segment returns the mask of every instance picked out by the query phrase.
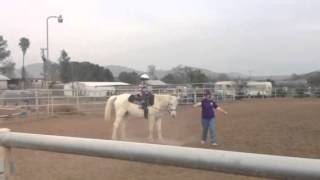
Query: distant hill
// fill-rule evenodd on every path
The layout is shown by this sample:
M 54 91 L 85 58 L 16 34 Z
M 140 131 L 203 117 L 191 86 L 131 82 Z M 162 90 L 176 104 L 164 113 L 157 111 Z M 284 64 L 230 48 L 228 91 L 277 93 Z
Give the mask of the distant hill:
M 299 75 L 300 77 L 300 78 L 304 79 L 308 79 L 313 77 L 314 78 L 318 78 L 320 75 L 320 70 L 316 70 L 318 71 L 314 71 L 312 72 Z
M 133 72 L 142 73 L 142 71 L 139 71 L 132 68 L 122 66 L 116 65 L 109 65 L 105 67 L 107 68 L 112 72 L 115 77 L 116 77 L 122 72 Z
M 275 81 L 280 81 L 289 79 L 291 76 L 292 75 L 278 75 L 274 76 L 270 75 L 268 76 L 255 76 L 251 79 L 256 80 L 262 80 L 271 79 Z
M 29 77 L 36 78 L 43 78 L 43 74 L 42 76 L 43 70 L 43 64 L 41 63 L 33 63 L 35 64 L 30 64 L 25 66 L 26 71 Z M 16 69 L 15 72 L 16 77 L 19 78 L 21 77 L 21 69 Z
M 191 68 L 200 70 L 209 77 L 214 79 L 218 77 L 219 75 L 224 74 L 228 75 L 228 76 L 233 79 L 242 78 L 240 79 L 248 78 L 248 75 L 246 75 L 239 73 L 235 72 L 221 73 L 214 72 L 208 69 L 191 67 Z M 43 64 L 41 63 L 33 63 L 35 64 L 30 64 L 25 66 L 26 70 L 29 75 L 30 76 L 34 78 L 43 78 L 42 74 L 43 72 Z M 109 65 L 105 67 L 108 68 L 113 74 L 116 78 L 121 72 L 134 72 L 141 73 L 143 72 L 132 68 L 116 65 Z M 285 80 L 291 77 L 291 75 L 275 76 L 270 75 L 268 76 L 256 76 L 250 77 L 254 80 L 263 80 L 267 79 L 280 80 Z M 166 75 L 173 72 L 171 68 L 171 70 L 167 70 L 157 69 L 156 72 L 156 76 L 160 79 L 164 77 Z M 21 69 L 17 69 L 15 72 L 16 73 L 16 77 L 21 77 Z M 312 75 L 312 73 L 318 72 L 320 71 L 316 71 L 308 73 L 302 74 L 300 75 L 302 76 L 308 76 Z
M 219 75 L 224 74 L 225 74 L 231 78 L 246 78 L 247 76 L 240 73 L 233 73 L 235 72 L 229 73 L 220 73 L 214 72 L 210 70 L 202 68 L 193 67 L 189 67 L 195 70 L 199 70 L 204 73 L 207 77 L 214 79 L 218 77 Z M 163 77 L 168 74 L 174 72 L 171 70 L 157 70 L 156 73 L 157 77 L 161 79 Z
M 214 79 L 218 77 L 218 76 L 222 74 L 226 74 L 229 78 L 234 79 L 240 78 L 243 79 L 249 78 L 249 76 L 248 75 L 240 74 L 242 73 L 232 72 L 222 73 L 214 72 L 210 70 L 202 68 L 190 67 L 194 69 L 200 70 L 208 77 Z M 114 65 L 110 65 L 106 67 L 112 72 L 114 76 L 118 76 L 121 72 L 133 72 L 142 73 L 142 71 L 136 70 L 135 69 L 122 66 Z M 279 75 L 273 76 L 275 75 L 271 75 L 267 76 L 256 76 L 250 77 L 254 80 L 261 80 L 272 79 L 277 81 L 278 80 L 284 80 L 290 78 L 291 75 Z M 160 79 L 164 77 L 166 75 L 173 72 L 173 70 L 167 70 L 157 69 L 156 72 L 156 76 Z
M 27 72 L 30 77 L 37 78 L 43 78 L 43 74 L 42 76 L 43 70 L 43 64 L 41 63 L 33 63 L 35 64 L 30 64 L 25 66 Z M 110 65 L 105 68 L 107 68 L 112 72 L 114 76 L 118 76 L 121 72 L 130 72 L 134 71 L 138 73 L 140 73 L 142 72 L 131 68 L 130 68 L 122 66 L 114 65 Z M 15 71 L 16 77 L 21 77 L 21 69 L 16 69 Z
M 158 69 L 160 70 L 156 70 L 155 75 L 156 73 L 157 78 L 161 79 L 162 78 L 171 72 L 173 71 L 169 70 L 164 70 Z

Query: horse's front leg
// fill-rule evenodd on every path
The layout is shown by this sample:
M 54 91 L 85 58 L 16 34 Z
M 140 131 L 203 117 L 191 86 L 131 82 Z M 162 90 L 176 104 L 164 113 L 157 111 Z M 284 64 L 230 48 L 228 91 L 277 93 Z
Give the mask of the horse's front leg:
M 118 116 L 117 116 L 113 124 L 112 139 L 115 140 L 117 139 L 117 132 L 120 124 L 122 120 L 122 117 Z
M 154 140 L 153 136 L 154 130 L 155 119 L 152 115 L 150 118 L 150 115 L 148 119 L 149 123 L 149 133 L 148 140 L 151 142 L 155 141 Z
M 162 118 L 157 118 L 156 120 L 156 124 L 158 137 L 160 142 L 164 142 L 164 139 L 162 135 Z
M 122 140 L 126 139 L 126 119 L 123 119 L 122 123 L 120 124 L 121 132 L 121 139 L 124 139 Z

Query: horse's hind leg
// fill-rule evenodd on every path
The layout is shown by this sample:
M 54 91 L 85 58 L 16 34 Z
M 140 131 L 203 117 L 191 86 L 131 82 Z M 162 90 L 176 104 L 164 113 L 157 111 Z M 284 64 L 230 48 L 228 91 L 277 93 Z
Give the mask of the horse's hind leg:
M 120 136 L 121 134 L 121 139 L 126 139 L 126 119 L 125 117 L 120 125 L 121 132 Z
M 148 121 L 149 119 L 149 135 L 148 140 L 151 142 L 155 141 L 154 140 L 153 136 L 154 130 L 155 118 L 153 117 L 149 117 Z
M 113 126 L 112 139 L 115 140 L 117 139 L 117 133 L 120 123 L 121 125 L 122 117 L 117 115 L 115 120 L 113 124 Z
M 156 119 L 156 124 L 158 137 L 160 142 L 164 142 L 164 139 L 162 135 L 162 120 L 163 119 L 160 118 Z

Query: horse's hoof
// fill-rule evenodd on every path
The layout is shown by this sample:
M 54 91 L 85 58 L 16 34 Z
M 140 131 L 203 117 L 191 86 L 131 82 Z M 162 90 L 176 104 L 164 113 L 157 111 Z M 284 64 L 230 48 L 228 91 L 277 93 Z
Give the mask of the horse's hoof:
M 159 138 L 159 142 L 162 144 L 164 144 L 165 140 L 163 138 Z
M 148 140 L 150 142 L 154 142 L 154 139 L 149 137 Z

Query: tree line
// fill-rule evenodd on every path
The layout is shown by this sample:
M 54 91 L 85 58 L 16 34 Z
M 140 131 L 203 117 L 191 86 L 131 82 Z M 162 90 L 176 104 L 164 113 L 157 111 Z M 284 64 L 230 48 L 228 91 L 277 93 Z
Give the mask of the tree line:
M 177 84 L 196 83 L 204 83 L 214 80 L 209 78 L 208 78 L 206 74 L 205 74 L 200 70 L 185 66 L 178 66 L 174 68 L 173 68 L 170 73 L 169 73 L 160 79 L 162 81 L 169 84 Z M 119 80 L 125 82 L 133 84 L 135 84 L 140 81 L 139 78 L 139 74 L 135 72 L 121 72 L 118 77 Z M 154 80 L 158 80 L 159 79 L 156 75 L 156 66 L 154 65 L 149 65 L 148 68 L 147 73 L 149 74 L 150 78 Z
M 88 62 L 80 62 L 72 61 L 68 54 L 65 50 L 62 50 L 58 59 L 58 64 L 46 59 L 43 53 L 42 58 L 44 66 L 42 75 L 49 81 L 53 82 L 62 81 L 63 83 L 67 83 L 73 81 L 114 81 L 116 80 L 132 84 L 136 84 L 140 82 L 139 75 L 137 72 L 121 72 L 117 78 L 115 78 L 111 71 L 104 67 Z M 179 66 L 173 69 L 173 72 L 160 79 L 167 83 L 196 83 L 207 82 L 209 78 L 203 73 L 199 70 L 195 70 L 189 67 Z M 9 77 L 14 77 L 15 63 L 8 58 L 11 52 L 7 48 L 7 41 L 0 35 L 0 72 L 5 75 Z M 20 40 L 19 45 L 22 51 L 23 58 L 22 59 L 22 63 L 21 78 L 24 82 L 28 74 L 25 69 L 25 56 L 30 45 L 30 39 L 23 37 Z M 149 65 L 147 71 L 151 78 L 152 79 L 159 79 L 156 76 L 156 67 L 153 65 Z
M 60 78 L 63 83 L 65 83 L 73 81 L 114 81 L 115 79 L 111 71 L 107 68 L 88 62 L 72 62 L 71 63 L 70 58 L 65 50 L 62 50 L 59 58 L 60 68 Z
M 14 75 L 15 63 L 10 59 L 9 59 L 11 52 L 10 50 L 7 50 L 7 41 L 2 37 L 4 36 L 0 35 L 0 73 L 2 74 L 10 77 Z
M 71 61 L 71 59 L 66 51 L 62 50 L 58 59 L 58 63 L 47 60 L 43 53 L 42 57 L 43 63 L 43 76 L 49 81 L 53 82 L 62 81 L 64 84 L 72 81 L 116 81 L 114 80 L 125 82 L 132 84 L 136 84 L 140 82 L 139 73 L 135 72 L 121 72 L 118 77 L 115 77 L 109 69 L 86 61 L 84 62 Z M 179 66 L 173 68 L 170 72 L 160 79 L 166 83 L 173 84 L 202 83 L 220 81 L 226 81 L 231 79 L 226 74 L 220 73 L 216 78 L 209 77 L 199 69 L 179 65 Z M 6 48 L 8 47 L 7 42 L 1 34 L 0 36 L 0 73 L 9 77 L 10 78 L 14 77 L 15 64 L 10 57 L 11 52 Z M 19 43 L 22 53 L 22 64 L 21 77 L 23 83 L 25 81 L 28 74 L 25 69 L 25 56 L 30 45 L 30 40 L 25 37 L 21 37 Z M 307 80 L 308 84 L 312 86 L 320 86 L 320 72 L 314 72 L 303 75 L 292 74 L 291 79 L 293 80 L 302 78 Z M 156 65 L 149 65 L 147 68 L 147 72 L 153 80 L 159 79 L 156 75 Z
M 88 62 L 82 62 L 72 61 L 68 54 L 65 50 L 62 50 L 58 59 L 58 63 L 53 62 L 45 58 L 44 52 L 42 56 L 43 64 L 43 70 L 42 74 L 46 80 L 53 82 L 62 81 L 60 82 L 67 83 L 73 81 L 116 81 L 114 80 L 125 82 L 132 84 L 136 84 L 140 82 L 139 73 L 135 72 L 121 72 L 116 79 L 110 70 L 104 67 Z M 194 69 L 190 67 L 180 66 L 173 68 L 172 72 L 160 79 L 167 83 L 173 84 L 192 83 L 199 83 L 208 82 L 210 79 L 204 73 L 199 70 Z M 10 57 L 10 52 L 7 48 L 7 41 L 0 35 L 0 65 L 1 63 L 0 72 L 9 77 L 14 77 L 15 63 L 11 61 Z M 26 71 L 24 66 L 25 62 L 25 56 L 30 45 L 30 39 L 23 37 L 20 40 L 19 45 L 22 51 L 23 58 L 22 59 L 22 63 L 21 78 L 24 82 L 28 74 Z M 147 71 L 151 78 L 155 80 L 159 78 L 156 75 L 156 65 L 149 65 Z M 227 77 L 224 79 L 228 79 Z
M 61 81 L 65 83 L 73 81 L 114 81 L 115 79 L 112 73 L 109 69 L 102 67 L 96 64 L 93 64 L 89 62 L 71 62 L 71 58 L 70 58 L 65 50 L 62 50 L 57 64 L 47 59 L 43 53 L 42 58 L 44 66 L 42 74 L 47 80 L 52 82 Z M 2 35 L 0 35 L 0 73 L 10 78 L 17 78 L 15 72 L 15 64 L 10 57 L 11 51 L 7 49 L 9 45 Z M 29 39 L 25 37 L 21 37 L 18 45 L 20 46 L 22 53 L 22 60 L 21 79 L 23 83 L 22 85 L 24 89 L 25 82 L 28 77 L 28 73 L 25 69 L 25 58 L 27 51 L 31 44 Z
M 132 84 L 138 84 L 140 81 L 139 76 L 140 74 L 136 72 L 121 72 L 116 79 L 110 70 L 104 67 L 88 62 L 82 62 L 72 61 L 68 54 L 65 50 L 62 50 L 58 59 L 58 63 L 53 62 L 49 60 L 42 53 L 43 66 L 43 70 L 42 74 L 47 81 L 55 82 L 59 81 L 66 83 L 73 81 L 116 81 L 114 80 L 125 82 Z M 178 66 L 173 68 L 171 72 L 160 79 L 166 83 L 173 84 L 196 83 L 203 83 L 216 80 L 208 77 L 200 70 L 185 66 Z M 2 74 L 7 75 L 10 77 L 13 77 L 15 63 L 14 63 L 8 58 L 10 55 L 10 51 L 6 49 L 7 47 L 7 41 L 0 35 L 0 60 L 1 66 L 0 70 Z M 30 45 L 30 42 L 28 38 L 22 37 L 20 40 L 19 45 L 22 51 L 23 58 L 22 59 L 22 66 L 21 77 L 24 83 L 28 74 L 24 68 L 25 60 L 25 56 Z M 147 71 L 151 78 L 151 79 L 155 80 L 159 79 L 156 75 L 156 65 L 149 65 Z M 229 80 L 228 76 L 222 73 L 218 78 L 218 80 Z

